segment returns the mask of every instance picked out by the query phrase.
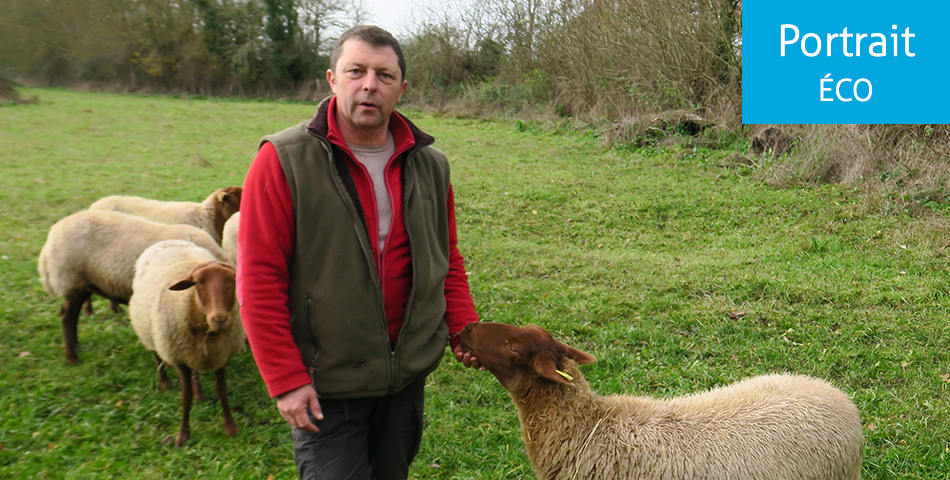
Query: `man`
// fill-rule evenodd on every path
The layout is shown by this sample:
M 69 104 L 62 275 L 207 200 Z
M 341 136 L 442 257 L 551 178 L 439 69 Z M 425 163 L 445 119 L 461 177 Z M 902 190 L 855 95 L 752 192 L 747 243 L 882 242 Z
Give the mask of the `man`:
M 255 360 L 282 417 L 293 427 L 295 458 L 301 479 L 405 479 L 421 440 L 424 378 L 437 367 L 450 336 L 455 357 L 469 367 L 480 367 L 476 359 L 462 352 L 456 336 L 466 324 L 478 321 L 457 243 L 453 197 L 446 156 L 431 146 L 435 140 L 393 110 L 406 88 L 405 61 L 397 41 L 386 31 L 374 26 L 358 26 L 345 32 L 334 47 L 327 79 L 335 95 L 321 102 L 314 118 L 263 139 L 244 183 L 238 254 L 238 291 L 242 317 Z

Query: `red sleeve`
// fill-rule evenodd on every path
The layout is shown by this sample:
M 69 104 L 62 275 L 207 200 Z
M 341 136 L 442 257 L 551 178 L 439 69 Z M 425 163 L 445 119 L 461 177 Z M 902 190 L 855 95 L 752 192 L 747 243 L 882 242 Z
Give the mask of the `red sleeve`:
M 243 187 L 238 240 L 237 293 L 242 320 L 253 355 L 269 393 L 273 397 L 310 383 L 310 379 L 292 335 L 287 304 L 289 283 L 288 262 L 293 253 L 295 229 L 292 201 L 288 184 L 282 169 L 276 149 L 269 143 L 265 143 L 250 166 Z
M 445 317 L 451 337 L 451 345 L 453 349 L 461 339 L 457 335 L 465 325 L 479 320 L 470 291 L 467 274 L 464 265 L 464 260 L 457 247 L 458 240 L 457 233 L 453 191 L 451 185 L 448 196 L 449 248 L 449 269 L 445 283 L 446 310 Z

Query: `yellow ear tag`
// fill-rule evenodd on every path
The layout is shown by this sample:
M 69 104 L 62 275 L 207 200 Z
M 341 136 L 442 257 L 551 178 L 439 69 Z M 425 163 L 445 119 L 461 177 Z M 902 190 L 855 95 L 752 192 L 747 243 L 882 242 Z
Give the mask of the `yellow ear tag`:
M 560 370 L 556 370 L 556 374 L 557 373 L 569 381 L 573 381 L 574 378 L 572 376 L 565 372 Z

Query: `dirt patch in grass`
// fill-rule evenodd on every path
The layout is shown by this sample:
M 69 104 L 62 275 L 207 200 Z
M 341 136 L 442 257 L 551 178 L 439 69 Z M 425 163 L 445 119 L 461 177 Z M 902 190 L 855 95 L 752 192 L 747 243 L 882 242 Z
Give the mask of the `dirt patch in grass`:
M 39 103 L 38 97 L 34 96 L 27 99 L 23 99 L 16 88 L 16 85 L 13 81 L 0 77 L 0 106 L 14 104 L 35 104 Z
M 643 146 L 669 143 L 671 137 L 681 138 L 697 136 L 709 127 L 714 126 L 712 122 L 695 113 L 683 110 L 671 110 L 634 118 L 628 118 L 613 125 L 605 134 L 604 138 L 606 147 L 617 144 L 629 144 L 638 148 Z M 679 143 L 675 139 L 671 143 Z

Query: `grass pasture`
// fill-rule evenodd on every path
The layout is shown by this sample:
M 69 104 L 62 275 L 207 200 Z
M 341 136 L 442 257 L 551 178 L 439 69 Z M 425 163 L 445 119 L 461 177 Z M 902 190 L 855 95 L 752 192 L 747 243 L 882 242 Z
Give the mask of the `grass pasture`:
M 410 117 L 435 137 L 452 162 L 459 234 L 476 305 L 485 321 L 541 324 L 565 342 L 594 354 L 600 361 L 584 370 L 592 386 L 602 394 L 629 392 L 660 397 L 685 394 L 769 372 L 793 372 L 826 378 L 850 394 L 862 413 L 866 436 L 865 479 L 950 479 L 950 280 L 945 234 L 933 229 L 941 223 L 875 214 L 845 186 L 776 190 L 754 180 L 749 171 L 727 160 L 728 152 L 678 147 L 637 150 L 605 150 L 596 136 L 473 120 L 447 120 L 414 113 Z M 41 103 L 0 108 L 0 386 L 0 478 L 200 478 L 295 479 L 289 431 L 277 413 L 246 349 L 229 367 L 228 382 L 240 434 L 232 440 L 224 436 L 218 402 L 196 403 L 192 413 L 192 438 L 183 449 L 161 444 L 181 420 L 178 391 L 158 392 L 152 356 L 139 344 L 124 312 L 115 315 L 101 299 L 94 315 L 79 317 L 80 366 L 67 365 L 63 357 L 57 300 L 44 293 L 36 275 L 36 259 L 51 224 L 109 194 L 132 194 L 162 199 L 200 201 L 217 187 L 241 184 L 260 137 L 311 116 L 314 105 L 82 93 L 45 89 L 24 91 Z M 428 382 L 425 439 L 411 473 L 415 479 L 533 479 L 523 451 L 515 408 L 502 388 L 489 373 L 464 368 L 449 357 Z

